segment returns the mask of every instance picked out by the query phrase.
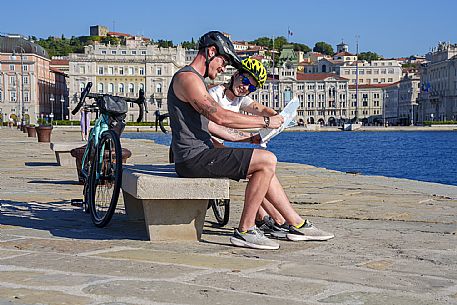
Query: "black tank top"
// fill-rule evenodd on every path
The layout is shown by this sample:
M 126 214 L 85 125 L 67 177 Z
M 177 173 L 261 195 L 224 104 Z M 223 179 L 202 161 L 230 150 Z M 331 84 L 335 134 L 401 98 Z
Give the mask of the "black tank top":
M 169 87 L 167 98 L 168 107 L 168 111 L 170 115 L 170 125 L 172 132 L 172 142 L 171 146 L 173 151 L 175 163 L 183 162 L 194 157 L 205 150 L 213 147 L 210 134 L 208 130 L 208 124 L 209 120 L 194 109 L 190 104 L 179 99 L 174 92 L 173 86 L 175 78 L 179 73 L 188 72 L 196 74 L 204 84 L 204 79 L 192 66 L 186 66 L 175 73 Z

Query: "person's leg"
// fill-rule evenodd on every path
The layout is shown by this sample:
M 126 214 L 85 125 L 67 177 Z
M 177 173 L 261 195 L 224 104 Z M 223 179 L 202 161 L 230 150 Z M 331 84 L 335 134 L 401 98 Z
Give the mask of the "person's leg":
M 263 220 L 265 216 L 270 216 L 277 224 L 281 224 L 285 223 L 285 219 L 284 218 L 279 211 L 275 208 L 273 204 L 266 199 L 264 197 L 264 199 L 261 206 L 258 211 L 256 219 L 259 220 Z
M 245 201 L 244 206 L 240 220 L 239 227 L 239 231 L 245 231 L 255 225 L 255 220 L 256 214 L 268 190 L 271 180 L 274 176 L 277 159 L 273 153 L 263 150 L 254 149 L 249 166 L 248 173 L 250 176 L 245 192 Z
M 288 224 L 297 225 L 301 224 L 304 221 L 298 213 L 294 209 L 291 204 L 280 183 L 276 175 L 274 175 L 270 183 L 269 188 L 266 194 L 266 198 L 278 211 L 284 218 Z M 284 222 L 280 223 L 277 224 L 281 224 Z

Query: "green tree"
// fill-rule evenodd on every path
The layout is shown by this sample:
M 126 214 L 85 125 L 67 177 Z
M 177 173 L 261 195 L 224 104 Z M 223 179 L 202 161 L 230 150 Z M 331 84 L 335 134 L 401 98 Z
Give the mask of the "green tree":
M 181 44 L 183 48 L 188 49 L 195 49 L 197 48 L 197 44 L 195 42 L 193 38 L 192 39 L 189 43 L 189 41 L 183 41 Z
M 159 41 L 158 39 L 158 43 L 157 41 L 159 47 L 163 48 L 174 47 L 173 42 L 170 40 L 164 40 L 160 39 Z
M 302 51 L 306 53 L 310 52 L 311 50 L 312 49 L 307 46 L 307 45 L 299 43 L 292 43 L 294 46 L 294 51 Z
M 327 43 L 322 41 L 316 43 L 313 49 L 314 52 L 317 52 L 328 55 L 333 55 L 334 53 L 333 47 Z
M 358 59 L 361 60 L 365 60 L 369 62 L 373 61 L 374 60 L 378 60 L 382 57 L 377 54 L 378 53 L 367 51 L 369 52 L 362 52 L 358 55 Z

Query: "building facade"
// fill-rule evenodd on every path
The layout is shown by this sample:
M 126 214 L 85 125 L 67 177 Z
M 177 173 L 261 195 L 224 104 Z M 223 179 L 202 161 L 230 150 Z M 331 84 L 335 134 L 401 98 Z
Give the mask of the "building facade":
M 426 62 L 422 65 L 420 70 L 421 74 L 421 90 L 418 102 L 418 121 L 421 123 L 425 121 L 438 121 L 457 120 L 457 44 L 444 43 L 440 43 L 433 50 L 426 55 Z
M 11 119 L 15 122 L 21 121 L 23 113 L 26 123 L 35 124 L 39 118 L 48 119 L 55 117 L 61 117 L 60 110 L 60 100 L 68 101 L 68 94 L 65 79 L 65 74 L 60 71 L 50 69 L 50 60 L 46 51 L 38 45 L 20 37 L 0 36 L 0 108 L 1 118 L 3 122 L 8 121 Z
M 92 92 L 104 93 L 133 98 L 137 97 L 140 89 L 144 90 L 149 109 L 167 111 L 167 91 L 173 75 L 176 71 L 185 65 L 186 54 L 184 49 L 179 46 L 175 48 L 160 48 L 155 45 L 145 45 L 134 47 L 119 45 L 115 46 L 109 45 L 96 44 L 85 47 L 84 54 L 69 54 L 69 81 L 70 106 L 72 110 L 78 101 L 81 91 L 89 82 L 93 82 Z M 131 104 L 125 121 L 134 121 L 138 116 L 138 107 Z M 153 121 L 154 117 L 150 115 L 145 117 L 145 121 Z M 70 118 L 79 120 L 79 114 Z

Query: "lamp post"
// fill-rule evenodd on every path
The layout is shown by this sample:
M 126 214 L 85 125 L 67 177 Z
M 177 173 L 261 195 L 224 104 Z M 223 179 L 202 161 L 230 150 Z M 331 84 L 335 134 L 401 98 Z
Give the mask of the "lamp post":
M 24 48 L 21 46 L 15 46 L 13 50 L 13 59 L 15 60 L 16 49 L 19 49 L 20 51 L 21 72 L 21 107 L 20 105 L 21 111 L 20 110 L 21 116 L 21 128 L 24 128 L 25 124 L 25 113 L 24 94 L 24 82 L 23 84 L 24 78 L 24 70 L 23 59 L 23 55 L 25 52 Z
M 62 93 L 60 101 L 61 103 L 61 119 L 63 122 L 64 118 L 64 106 L 65 100 L 63 95 Z
M 53 123 L 53 116 L 54 118 L 53 110 L 53 106 L 54 100 L 55 102 L 54 95 L 52 94 L 50 95 L 51 109 L 51 113 L 49 115 L 51 122 L 51 127 Z

